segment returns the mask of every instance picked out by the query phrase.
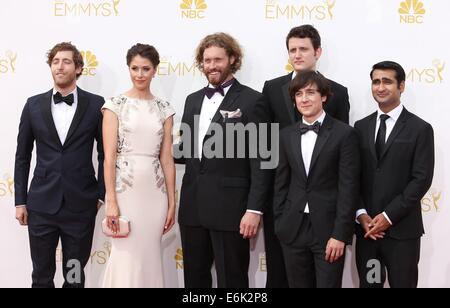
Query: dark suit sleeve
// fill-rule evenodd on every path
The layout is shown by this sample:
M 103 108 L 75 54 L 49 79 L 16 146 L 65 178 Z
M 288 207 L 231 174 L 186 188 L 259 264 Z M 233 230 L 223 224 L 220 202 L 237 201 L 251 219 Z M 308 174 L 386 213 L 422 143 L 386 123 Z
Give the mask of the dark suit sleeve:
M 26 205 L 27 201 L 27 195 L 30 166 L 35 139 L 31 125 L 30 112 L 30 101 L 28 101 L 24 108 L 21 116 L 17 141 L 17 145 L 15 163 L 15 170 L 14 174 L 15 182 L 15 205 Z
M 251 183 L 247 205 L 247 209 L 262 212 L 264 211 L 270 189 L 270 180 L 271 170 L 262 168 L 262 162 L 266 160 L 261 158 L 260 152 L 261 144 L 260 145 L 261 139 L 256 142 L 249 142 L 250 146 L 254 145 L 258 145 L 257 158 L 250 158 L 251 176 Z M 258 137 L 263 133 L 260 128 L 261 128 L 260 124 L 270 124 L 269 116 L 265 99 L 262 95 L 257 95 L 259 96 L 248 116 L 249 122 L 257 125 Z M 269 125 L 268 128 L 270 130 Z
M 275 219 L 281 215 L 283 210 L 284 205 L 286 201 L 288 193 L 291 180 L 291 169 L 289 164 L 287 155 L 286 151 L 287 149 L 287 145 L 283 134 L 280 134 L 279 159 L 279 163 L 276 172 L 274 188 L 274 193 L 273 210 Z
M 420 204 L 421 200 L 431 186 L 434 172 L 435 155 L 434 150 L 434 134 L 433 129 L 430 124 L 426 124 L 418 136 L 416 143 L 411 173 L 411 179 L 402 194 L 398 196 L 387 206 L 385 211 L 388 216 L 394 225 L 416 208 Z
M 98 186 L 99 194 L 98 199 L 104 201 L 105 199 L 105 194 L 104 171 L 104 153 L 103 142 L 102 131 L 103 115 L 99 108 L 99 120 L 96 139 L 97 143 L 98 163 Z M 104 105 L 105 102 L 103 98 L 101 101 L 100 108 Z
M 184 153 L 184 143 L 187 143 L 192 144 L 191 140 L 188 140 L 187 136 L 183 132 L 183 127 L 187 129 L 188 117 L 189 117 L 188 112 L 188 103 L 189 97 L 187 97 L 185 103 L 184 110 L 181 123 L 182 127 L 180 129 L 180 141 L 179 143 L 174 145 L 173 148 L 174 160 L 176 164 L 185 165 L 186 163 L 186 153 Z M 191 134 L 190 138 L 194 138 L 194 136 L 192 136 L 193 131 L 191 130 L 190 134 Z
M 345 137 L 340 149 L 339 170 L 339 180 L 337 208 L 336 218 L 332 238 L 347 243 L 351 243 L 354 232 L 354 225 L 355 213 L 357 209 L 357 202 L 359 198 L 360 176 L 360 156 L 358 142 L 358 138 L 356 132 L 352 129 L 349 134 Z
M 265 101 L 265 109 L 267 113 L 270 123 L 273 123 L 274 121 L 274 113 L 271 107 L 270 100 L 269 89 L 269 85 L 267 81 L 264 84 L 263 88 L 262 93 L 265 98 L 264 103 Z

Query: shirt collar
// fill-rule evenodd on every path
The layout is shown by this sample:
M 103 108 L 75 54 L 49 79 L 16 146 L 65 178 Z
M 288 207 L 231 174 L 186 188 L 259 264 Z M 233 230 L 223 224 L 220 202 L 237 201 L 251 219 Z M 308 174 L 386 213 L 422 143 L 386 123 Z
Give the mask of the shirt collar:
M 394 109 L 388 113 L 387 114 L 388 116 L 396 122 L 400 116 L 404 108 L 403 104 L 399 103 L 401 104 Z M 379 119 L 382 114 L 385 114 L 379 107 L 378 112 L 377 119 Z
M 326 116 L 326 112 L 324 110 L 321 115 L 315 122 L 319 122 L 322 125 Z M 308 123 L 303 117 L 302 122 L 307 125 L 311 125 L 315 123 Z

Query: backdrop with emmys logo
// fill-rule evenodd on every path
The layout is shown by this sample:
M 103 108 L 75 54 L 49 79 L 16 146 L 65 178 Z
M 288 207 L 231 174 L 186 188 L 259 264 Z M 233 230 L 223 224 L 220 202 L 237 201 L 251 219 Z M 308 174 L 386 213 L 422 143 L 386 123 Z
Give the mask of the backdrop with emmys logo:
M 450 249 L 447 244 L 450 232 L 448 198 L 450 186 L 446 176 L 450 174 L 450 160 L 445 158 L 450 149 L 449 124 L 450 105 L 447 101 L 450 76 L 450 43 L 446 38 L 450 37 L 450 2 L 435 0 L 230 0 L 55 0 L 25 1 L 2 0 L 0 6 L 0 247 L 0 287 L 27 287 L 31 285 L 31 262 L 26 228 L 20 227 L 14 218 L 14 159 L 19 118 L 27 98 L 52 88 L 51 74 L 46 63 L 46 52 L 57 43 L 70 40 L 83 52 L 85 66 L 78 86 L 108 98 L 128 90 L 131 85 L 125 60 L 126 50 L 137 42 L 153 44 L 158 50 L 162 60 L 152 87 L 155 94 L 169 101 L 177 110 L 175 121 L 180 123 L 186 96 L 206 85 L 206 80 L 194 65 L 195 48 L 205 35 L 219 31 L 228 32 L 239 40 L 245 52 L 243 68 L 237 75 L 239 81 L 261 91 L 264 81 L 286 74 L 292 69 L 288 62 L 285 38 L 291 27 L 307 23 L 316 26 L 322 35 L 324 52 L 319 64 L 319 70 L 328 77 L 348 87 L 351 101 L 351 124 L 375 111 L 377 106 L 371 95 L 369 73 L 374 63 L 389 59 L 401 63 L 407 71 L 407 87 L 402 100 L 406 107 L 433 125 L 436 139 L 436 165 L 434 181 L 431 188 L 422 201 L 422 207 L 427 234 L 423 237 L 419 287 L 450 287 Z M 183 260 L 178 226 L 162 239 L 166 286 L 171 287 L 183 287 Z M 103 210 L 99 212 L 91 258 L 86 269 L 88 287 L 99 286 L 110 252 L 110 243 L 101 233 L 99 225 L 104 215 Z M 252 287 L 264 287 L 266 272 L 263 236 L 261 232 L 251 246 L 250 282 Z M 354 255 L 349 247 L 343 286 L 353 287 L 358 285 Z M 180 188 L 183 169 L 178 167 L 177 187 Z M 56 279 L 58 284 L 63 283 L 60 269 Z M 60 268 L 61 254 L 58 249 L 57 260 Z

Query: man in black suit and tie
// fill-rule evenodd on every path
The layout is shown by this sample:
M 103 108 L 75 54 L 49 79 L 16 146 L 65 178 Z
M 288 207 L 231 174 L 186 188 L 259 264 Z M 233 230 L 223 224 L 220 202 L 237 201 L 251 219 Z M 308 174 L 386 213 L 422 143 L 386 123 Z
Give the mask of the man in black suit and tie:
M 275 180 L 274 215 L 275 221 L 275 232 L 282 245 L 289 287 L 294 288 L 340 288 L 342 284 L 346 245 L 351 244 L 354 232 L 354 212 L 356 208 L 359 192 L 360 162 L 357 135 L 353 128 L 342 122 L 334 119 L 324 111 L 323 106 L 330 92 L 328 81 L 321 75 L 314 71 L 308 71 L 296 76 L 291 85 L 290 92 L 292 99 L 296 101 L 298 110 L 303 116 L 301 121 L 282 130 L 280 137 L 280 159 Z
M 232 75 L 240 69 L 242 62 L 242 52 L 234 38 L 224 33 L 216 33 L 203 39 L 197 50 L 196 62 L 209 81 L 208 87 L 187 96 L 182 122 L 190 132 L 182 131 L 182 144 L 181 151 L 186 168 L 181 190 L 179 216 L 183 252 L 185 288 L 212 288 L 211 268 L 214 261 L 217 273 L 218 288 L 249 288 L 248 274 L 250 254 L 249 239 L 256 236 L 260 222 L 267 191 L 267 177 L 261 167 L 258 155 L 252 158 L 249 154 L 256 145 L 249 143 L 258 136 L 250 134 L 244 134 L 239 138 L 231 131 L 237 127 L 266 122 L 264 108 L 263 95 L 239 83 Z
M 272 123 L 280 123 L 280 130 L 297 122 L 301 119 L 301 115 L 292 100 L 289 93 L 289 87 L 294 77 L 303 71 L 316 70 L 317 63 L 322 53 L 320 33 L 312 25 L 303 25 L 294 28 L 290 31 L 286 39 L 286 45 L 288 52 L 290 62 L 294 69 L 294 72 L 289 74 L 266 82 L 263 89 L 263 93 L 269 106 L 268 108 Z M 266 252 L 267 276 L 267 288 L 288 287 L 281 247 L 274 233 L 272 206 L 273 197 L 270 197 L 266 212 L 264 216 L 264 229 Z M 345 123 L 349 124 L 349 112 L 350 106 L 348 92 L 345 87 L 331 80 L 328 80 L 331 88 L 331 93 L 327 98 L 324 108 L 325 112 L 332 117 Z
M 103 152 L 101 132 L 101 108 L 104 102 L 103 98 L 84 91 L 77 87 L 76 82 L 83 70 L 83 57 L 72 43 L 59 43 L 48 53 L 48 61 L 54 81 L 54 88 L 48 92 L 29 98 L 23 110 L 20 122 L 15 163 L 15 192 L 16 218 L 21 225 L 28 225 L 31 254 L 33 265 L 32 283 L 33 288 L 53 288 L 56 268 L 56 249 L 60 238 L 62 244 L 64 283 L 64 288 L 83 288 L 85 283 L 84 268 L 90 257 L 96 214 L 105 193 L 103 178 Z M 31 157 L 36 142 L 36 168 L 28 191 L 28 185 Z M 99 169 L 97 182 L 92 160 L 94 140 L 97 144 Z
M 372 85 L 372 93 L 379 106 L 378 111 L 354 124 L 359 137 L 362 162 L 361 202 L 357 217 L 359 224 L 357 228 L 356 256 L 361 288 L 383 288 L 386 278 L 386 268 L 390 285 L 394 288 L 416 288 L 418 283 L 418 266 L 420 255 L 420 239 L 424 233 L 421 208 L 421 200 L 431 186 L 434 170 L 434 133 L 431 125 L 406 110 L 400 100 L 405 88 L 405 71 L 398 63 L 387 61 L 374 65 L 371 73 Z

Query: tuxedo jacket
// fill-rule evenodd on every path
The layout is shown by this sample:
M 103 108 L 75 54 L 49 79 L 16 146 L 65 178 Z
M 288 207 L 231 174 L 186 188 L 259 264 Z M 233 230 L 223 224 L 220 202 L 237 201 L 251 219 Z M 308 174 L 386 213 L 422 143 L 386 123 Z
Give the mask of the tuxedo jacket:
M 269 106 L 268 110 L 270 113 L 272 123 L 280 123 L 280 128 L 282 129 L 297 122 L 297 119 L 295 114 L 294 103 L 291 98 L 289 92 L 289 88 L 292 81 L 293 72 L 289 74 L 266 82 L 263 89 L 263 93 Z M 327 100 L 324 106 L 324 109 L 328 115 L 345 123 L 349 124 L 349 112 L 350 108 L 349 99 L 347 88 L 331 80 L 328 80 L 329 82 L 332 94 Z
M 236 80 L 229 90 L 213 119 L 209 131 L 204 140 L 198 140 L 198 127 L 193 119 L 200 116 L 205 92 L 201 90 L 188 96 L 186 100 L 182 123 L 190 127 L 190 135 L 182 131 L 181 142 L 178 149 L 183 153 L 182 159 L 178 159 L 176 163 L 184 163 L 186 167 L 181 189 L 179 215 L 179 224 L 187 226 L 199 226 L 218 231 L 239 231 L 240 221 L 247 210 L 254 210 L 262 212 L 268 188 L 266 171 L 260 169 L 260 158 L 250 158 L 249 153 L 251 146 L 254 150 L 256 144 L 250 142 L 247 134 L 245 141 L 245 158 L 221 158 L 217 157 L 209 158 L 205 156 L 200 160 L 196 154 L 198 141 L 204 145 L 215 141 L 216 146 L 221 145 L 225 154 L 233 146 L 236 153 L 237 145 L 237 139 L 233 137 L 227 145 L 225 132 L 236 125 L 253 123 L 266 122 L 265 117 L 267 117 L 263 96 L 259 93 L 246 86 L 242 85 Z M 225 119 L 219 110 L 232 111 L 241 109 L 242 117 Z M 224 133 L 223 135 L 212 132 L 212 124 L 220 126 Z
M 99 96 L 91 94 L 78 88 L 78 105 L 64 144 L 61 144 L 54 122 L 51 111 L 53 89 L 46 93 L 29 98 L 23 110 L 20 121 L 15 162 L 15 205 L 26 205 L 29 210 L 52 215 L 57 213 L 63 204 L 73 212 L 82 212 L 95 207 L 99 199 L 104 200 L 105 191 L 103 177 L 103 166 L 104 156 L 102 142 L 102 118 L 101 109 L 105 100 Z M 34 144 L 36 144 L 36 165 L 29 190 L 28 185 L 30 166 Z M 98 182 L 95 176 L 95 172 L 92 160 L 94 141 L 97 140 L 98 162 Z
M 324 246 L 332 238 L 350 244 L 354 233 L 354 222 L 359 192 L 360 168 L 360 162 L 357 136 L 354 129 L 340 121 L 334 119 L 327 114 L 319 132 L 312 156 L 309 174 L 307 175 L 302 155 L 300 122 L 283 129 L 280 136 L 280 160 L 275 179 L 274 206 L 275 232 L 280 241 L 288 245 L 296 239 L 304 216 L 304 211 L 307 203 L 309 207 L 311 224 L 317 241 Z
M 377 159 L 375 147 L 375 134 L 377 118 L 377 112 L 355 123 L 355 128 L 358 134 L 361 151 L 362 167 L 361 190 L 361 198 L 360 209 L 366 209 L 371 218 L 385 211 L 394 225 L 387 232 L 387 236 L 400 240 L 407 239 L 415 239 L 421 237 L 424 233 L 422 219 L 421 200 L 431 186 L 434 170 L 434 134 L 431 125 L 404 109 L 390 134 L 380 160 Z M 360 226 L 357 231 L 362 232 Z

